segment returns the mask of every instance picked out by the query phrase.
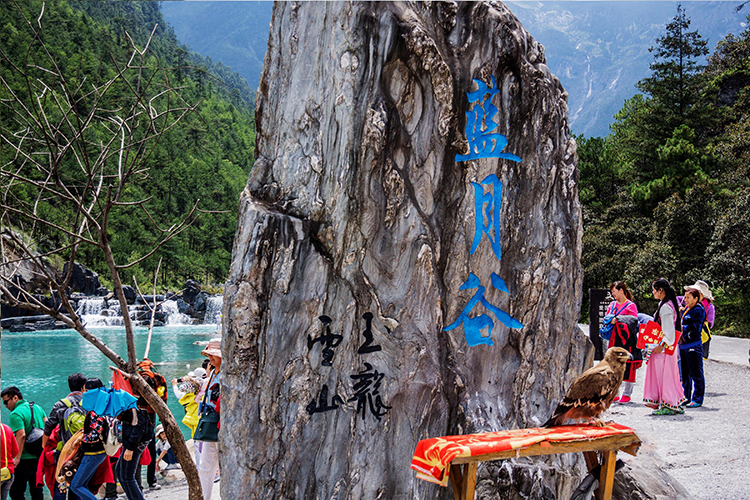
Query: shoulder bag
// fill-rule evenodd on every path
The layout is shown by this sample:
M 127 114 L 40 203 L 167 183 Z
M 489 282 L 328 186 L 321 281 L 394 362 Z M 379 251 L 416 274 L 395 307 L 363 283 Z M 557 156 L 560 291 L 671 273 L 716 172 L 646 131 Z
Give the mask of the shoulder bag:
M 708 360 L 709 356 L 710 341 L 712 337 L 711 330 L 709 326 L 708 321 L 704 321 L 701 332 L 702 347 L 703 353 L 703 358 Z
M 43 430 L 35 426 L 34 414 L 33 409 L 35 404 L 31 401 L 29 404 L 31 415 L 31 425 L 32 429 L 26 437 L 24 448 L 25 451 L 37 457 L 41 455 L 43 450 L 42 443 L 42 438 L 44 434 Z
M 12 461 L 13 457 L 6 456 L 7 451 L 6 442 L 6 433 L 4 427 L 0 427 L 0 440 L 2 440 L 2 459 L 8 463 Z M 8 466 L 0 468 L 0 482 L 10 481 L 12 474 Z
M 614 328 L 614 324 L 610 322 L 624 311 L 627 306 L 629 305 L 630 301 L 626 300 L 621 309 L 617 312 L 616 302 L 614 302 L 613 313 L 605 315 L 602 321 L 602 325 L 599 329 L 600 337 L 604 340 L 609 341 L 611 337 Z
M 121 439 L 121 429 L 118 434 L 118 428 L 121 424 L 116 419 L 112 419 L 109 424 L 109 428 L 104 440 L 104 447 L 106 452 L 108 456 L 114 456 L 121 447 L 122 446 Z
M 207 389 L 203 397 L 199 422 L 193 437 L 194 440 L 212 442 L 217 442 L 219 430 L 218 428 L 220 417 L 219 413 L 215 411 L 214 408 L 207 404 L 207 400 L 210 389 Z M 210 388 L 211 384 L 210 380 L 208 386 Z
M 81 448 L 81 444 L 83 440 L 83 430 L 81 429 L 74 434 L 65 444 L 59 456 L 55 473 L 55 478 L 58 483 L 70 483 L 75 472 L 82 459 L 83 454 Z

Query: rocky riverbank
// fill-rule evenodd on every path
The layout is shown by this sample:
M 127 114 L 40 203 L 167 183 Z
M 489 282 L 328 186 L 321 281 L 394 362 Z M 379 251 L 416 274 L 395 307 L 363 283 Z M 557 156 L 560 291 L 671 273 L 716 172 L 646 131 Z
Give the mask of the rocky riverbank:
M 163 326 L 169 324 L 189 324 L 218 323 L 221 310 L 222 296 L 212 296 L 202 289 L 201 284 L 193 280 L 187 280 L 179 293 L 171 292 L 155 295 L 141 295 L 131 286 L 123 285 L 123 290 L 128 306 L 127 313 L 136 326 L 148 326 L 153 316 L 155 326 Z M 82 317 L 84 323 L 90 326 L 121 326 L 123 322 L 123 312 L 115 293 L 100 285 L 98 275 L 80 264 L 74 264 L 66 296 L 78 315 Z M 69 328 L 65 323 L 47 315 L 35 315 L 30 311 L 22 308 L 3 305 L 0 314 L 0 326 L 12 332 L 25 332 Z M 36 293 L 31 295 L 42 304 L 53 309 L 62 309 L 62 300 L 57 293 L 46 295 Z M 22 279 L 18 279 L 15 287 L 10 290 L 17 297 L 21 296 L 21 290 L 30 291 Z

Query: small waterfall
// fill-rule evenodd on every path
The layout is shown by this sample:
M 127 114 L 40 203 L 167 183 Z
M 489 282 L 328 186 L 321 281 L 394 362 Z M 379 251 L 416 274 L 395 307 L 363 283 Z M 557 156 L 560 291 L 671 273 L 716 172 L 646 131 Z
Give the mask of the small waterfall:
M 119 318 L 120 323 L 117 323 L 117 325 L 122 325 L 122 310 L 118 301 L 114 301 L 110 303 L 108 315 L 114 317 Z M 128 314 L 131 320 L 136 320 L 138 315 L 139 306 L 135 305 L 128 305 Z
M 187 325 L 192 324 L 192 320 L 190 316 L 179 312 L 179 309 L 176 301 L 172 300 L 166 300 L 161 305 L 163 310 L 166 315 L 165 325 Z
M 83 297 L 78 300 L 77 314 L 81 317 L 84 324 L 94 327 L 103 326 L 120 326 L 124 325 L 122 310 L 117 300 L 106 301 L 101 297 Z M 181 313 L 176 300 L 167 300 L 161 303 L 156 313 L 156 326 L 166 326 L 191 325 L 199 322 L 187 314 Z M 223 296 L 214 296 L 207 298 L 204 323 L 209 324 L 220 325 Z M 128 305 L 127 313 L 136 326 L 148 326 L 150 315 L 147 305 L 142 304 Z
M 99 315 L 104 308 L 104 298 L 89 298 L 85 299 L 81 299 L 79 302 L 78 309 L 76 312 L 79 316 L 84 316 Z
M 105 298 L 95 297 L 89 297 L 79 299 L 77 313 L 85 325 L 90 327 L 113 326 L 123 326 L 124 322 L 122 314 L 122 310 L 118 301 L 114 300 L 105 303 Z M 135 322 L 137 321 L 140 306 L 136 305 L 128 305 L 128 316 Z
M 77 313 L 85 325 L 93 327 L 100 326 L 121 326 L 123 323 L 121 315 L 119 311 L 119 304 L 115 309 L 114 305 L 110 310 L 105 308 L 105 298 L 94 297 L 96 298 L 87 298 L 79 300 Z
M 212 296 L 207 299 L 206 307 L 206 311 L 204 319 L 204 324 L 217 324 L 217 325 L 221 323 L 221 315 L 223 304 L 223 296 Z

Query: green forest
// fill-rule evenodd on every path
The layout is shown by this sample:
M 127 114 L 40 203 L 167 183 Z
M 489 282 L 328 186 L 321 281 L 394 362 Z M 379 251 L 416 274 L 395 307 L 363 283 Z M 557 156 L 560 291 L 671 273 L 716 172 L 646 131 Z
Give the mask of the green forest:
M 608 287 L 615 280 L 623 280 L 630 288 L 641 311 L 651 314 L 657 307 L 651 296 L 651 282 L 658 277 L 667 277 L 680 294 L 683 287 L 701 279 L 710 284 L 717 310 L 715 333 L 733 336 L 749 336 L 750 310 L 742 306 L 750 297 L 750 40 L 750 28 L 737 36 L 729 35 L 719 42 L 712 54 L 699 33 L 690 29 L 690 20 L 679 6 L 677 13 L 650 50 L 653 55 L 649 76 L 637 83 L 638 92 L 618 111 L 609 136 L 591 138 L 577 137 L 580 176 L 579 195 L 583 207 L 584 225 L 583 249 L 584 289 Z M 581 314 L 588 314 L 586 299 Z
M 750 329 L 750 310 L 741 306 L 750 296 L 750 29 L 720 41 L 712 53 L 700 34 L 690 29 L 690 20 L 681 8 L 665 28 L 664 35 L 653 42 L 650 75 L 637 84 L 636 94 L 623 104 L 607 137 L 578 137 L 579 196 L 583 207 L 584 300 L 581 315 L 586 318 L 588 288 L 604 288 L 620 279 L 630 286 L 641 311 L 652 313 L 651 282 L 664 275 L 679 289 L 700 279 L 708 282 L 717 300 L 716 333 L 746 337 Z M 156 25 L 147 65 L 177 87 L 185 101 L 199 103 L 197 111 L 163 134 L 146 163 L 148 175 L 129 185 L 128 199 L 145 199 L 158 227 L 176 224 L 198 199 L 204 212 L 188 230 L 162 247 L 155 256 L 123 271 L 123 283 L 149 281 L 162 256 L 161 286 L 178 290 L 189 277 L 206 284 L 222 283 L 227 276 L 237 219 L 238 200 L 253 163 L 255 137 L 252 92 L 245 81 L 226 67 L 182 47 L 160 13 L 158 2 L 67 2 L 58 0 L 45 3 L 40 32 L 46 47 L 71 81 L 105 81 L 127 57 L 127 35 L 142 48 Z M 6 63 L 43 59 L 29 27 L 43 10 L 42 2 L 8 3 L 0 4 L 2 63 L 3 101 L 25 95 L 26 84 Z M 139 223 L 133 209 L 123 206 L 110 220 L 112 250 L 118 263 L 136 260 L 160 238 L 153 225 Z M 100 274 L 106 286 L 106 265 L 101 254 L 84 247 L 76 259 Z M 53 198 L 44 198 L 37 208 L 61 220 L 75 215 L 58 209 Z M 35 242 L 41 252 L 64 246 L 56 235 L 43 233 Z M 0 121 L 9 122 L 9 107 L 1 106 Z M 12 152 L 0 144 L 0 156 L 6 163 Z M 19 201 L 30 204 L 34 201 L 18 189 Z
M 141 208 L 124 206 L 113 212 L 109 222 L 112 251 L 117 262 L 130 262 L 142 256 L 159 238 L 159 229 L 175 224 L 200 200 L 198 208 L 204 211 L 186 231 L 166 243 L 155 256 L 121 272 L 124 284 L 133 284 L 132 276 L 137 276 L 141 284 L 151 282 L 159 257 L 163 257 L 160 275 L 161 286 L 179 290 L 188 277 L 205 284 L 223 283 L 227 276 L 237 218 L 238 200 L 254 161 L 254 97 L 245 80 L 228 68 L 190 51 L 179 44 L 171 28 L 163 19 L 157 2 L 36 2 L 5 2 L 0 5 L 0 46 L 3 58 L 0 75 L 4 82 L 0 118 L 6 131 L 14 121 L 9 100 L 24 103 L 30 96 L 25 79 L 12 67 L 29 68 L 40 81 L 45 77 L 42 68 L 55 62 L 71 87 L 80 84 L 82 89 L 111 79 L 127 61 L 130 37 L 134 46 L 144 48 L 155 26 L 155 33 L 149 45 L 143 76 L 156 81 L 157 77 L 170 83 L 186 103 L 198 103 L 196 112 L 188 115 L 161 136 L 144 161 L 145 175 L 131 180 L 125 197 L 130 200 L 148 200 L 146 207 L 154 219 L 154 224 L 144 224 L 136 212 Z M 90 246 L 82 246 L 75 259 L 99 274 L 104 284 L 112 288 L 103 255 Z M 70 210 L 57 204 L 53 198 L 43 198 L 35 208 L 56 221 L 76 216 Z M 41 253 L 65 246 L 58 232 L 42 230 L 35 235 L 35 243 Z M 32 204 L 31 194 L 17 188 L 14 193 L 19 204 Z M 109 100 L 114 107 L 125 94 L 125 89 L 112 87 Z M 72 159 L 64 159 L 59 170 L 69 176 L 75 168 Z M 6 166 L 14 151 L 3 143 L 0 154 Z M 59 268 L 63 261 L 50 256 L 51 263 Z M 19 228 L 22 221 L 11 218 L 10 224 Z M 38 23 L 39 38 L 31 41 Z M 86 107 L 82 98 L 78 105 Z

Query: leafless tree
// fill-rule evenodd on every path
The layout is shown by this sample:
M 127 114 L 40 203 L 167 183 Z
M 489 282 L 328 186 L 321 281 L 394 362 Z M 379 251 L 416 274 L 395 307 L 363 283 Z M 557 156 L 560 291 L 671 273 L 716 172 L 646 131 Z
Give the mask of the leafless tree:
M 143 48 L 138 48 L 128 33 L 129 51 L 126 60 L 111 59 L 117 70 L 115 76 L 104 81 L 90 81 L 78 75 L 70 77 L 61 69 L 43 41 L 44 6 L 37 19 L 24 18 L 32 36 L 24 61 L 11 61 L 0 46 L 1 63 L 25 84 L 23 91 L 18 93 L 10 83 L 0 77 L 0 103 L 3 119 L 0 125 L 0 202 L 2 261 L 0 265 L 0 292 L 4 303 L 50 316 L 74 329 L 95 346 L 120 370 L 128 375 L 134 387 L 158 414 L 188 481 L 190 500 L 202 499 L 199 476 L 177 424 L 166 404 L 137 372 L 137 358 L 131 319 L 127 313 L 123 314 L 128 358 L 123 358 L 86 328 L 64 290 L 69 286 L 76 257 L 85 246 L 100 253 L 106 262 L 116 297 L 123 312 L 128 310 L 120 273 L 150 257 L 165 243 L 185 230 L 199 214 L 198 203 L 177 223 L 167 228 L 160 227 L 148 209 L 148 199 L 132 199 L 130 186 L 147 178 L 147 161 L 163 135 L 196 109 L 197 104 L 188 104 L 181 96 L 181 89 L 170 84 L 167 71 L 163 71 L 149 51 L 156 27 Z M 116 262 L 111 245 L 111 215 L 120 210 L 128 210 L 133 224 L 150 224 L 157 228 L 159 239 L 143 256 L 132 262 Z M 34 274 L 34 281 L 61 302 L 49 304 L 14 282 L 14 277 L 22 270 Z M 47 262 L 52 255 L 69 263 L 66 273 L 58 272 Z M 38 250 L 33 243 L 42 232 L 54 247 Z

